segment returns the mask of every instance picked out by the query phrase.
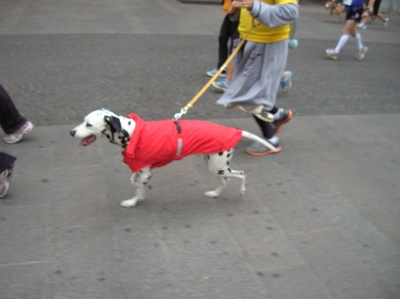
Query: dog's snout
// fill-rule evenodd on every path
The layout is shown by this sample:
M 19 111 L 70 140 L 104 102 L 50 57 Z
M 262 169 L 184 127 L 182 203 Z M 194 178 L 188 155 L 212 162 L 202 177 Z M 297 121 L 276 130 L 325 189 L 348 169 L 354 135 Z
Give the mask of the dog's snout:
M 70 133 L 71 136 L 74 137 L 76 133 L 76 131 L 75 130 L 71 130 Z

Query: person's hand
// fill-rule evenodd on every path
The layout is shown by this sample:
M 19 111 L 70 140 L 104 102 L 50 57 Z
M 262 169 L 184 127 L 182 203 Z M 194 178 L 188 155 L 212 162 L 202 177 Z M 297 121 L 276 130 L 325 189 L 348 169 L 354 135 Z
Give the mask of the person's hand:
M 237 8 L 242 7 L 247 9 L 250 10 L 252 9 L 254 1 L 252 0 L 235 0 L 233 1 L 232 1 L 231 5 L 233 8 Z
M 367 8 L 362 14 L 363 19 L 364 18 L 366 18 L 371 15 L 372 15 L 372 9 Z

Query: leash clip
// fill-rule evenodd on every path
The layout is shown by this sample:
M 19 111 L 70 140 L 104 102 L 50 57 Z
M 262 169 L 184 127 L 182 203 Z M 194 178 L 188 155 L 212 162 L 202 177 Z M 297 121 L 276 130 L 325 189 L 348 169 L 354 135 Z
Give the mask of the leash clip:
M 177 112 L 174 116 L 173 120 L 176 121 L 180 119 L 183 115 L 187 113 L 187 109 L 186 108 L 182 108 L 178 114 Z

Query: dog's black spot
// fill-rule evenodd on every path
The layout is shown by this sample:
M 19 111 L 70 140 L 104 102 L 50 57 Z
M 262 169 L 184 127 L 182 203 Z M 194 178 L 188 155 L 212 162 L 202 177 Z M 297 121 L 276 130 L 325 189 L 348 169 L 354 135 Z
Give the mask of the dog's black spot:
M 226 163 L 228 167 L 230 165 L 230 161 L 228 161 Z
M 228 170 L 231 174 L 232 172 L 232 171 L 229 167 Z
M 210 160 L 210 156 L 208 155 L 206 155 L 206 157 L 209 161 Z
M 131 125 L 132 122 L 130 121 L 129 120 L 128 125 Z
M 223 152 L 219 152 L 218 155 L 221 156 L 223 155 Z
M 219 170 L 218 173 L 218 175 L 224 175 L 225 171 L 223 170 Z
M 231 155 L 231 153 L 228 153 L 227 156 L 228 159 Z

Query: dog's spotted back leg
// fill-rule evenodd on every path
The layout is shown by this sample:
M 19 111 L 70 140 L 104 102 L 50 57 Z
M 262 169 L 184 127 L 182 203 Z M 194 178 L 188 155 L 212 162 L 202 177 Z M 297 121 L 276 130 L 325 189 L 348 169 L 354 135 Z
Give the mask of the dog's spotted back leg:
M 208 197 L 216 197 L 220 195 L 227 185 L 227 179 L 231 177 L 236 177 L 241 179 L 241 186 L 240 190 L 242 195 L 244 194 L 245 190 L 245 175 L 244 171 L 235 170 L 231 169 L 230 165 L 230 161 L 233 156 L 233 149 L 224 152 L 216 153 L 218 154 L 205 155 L 205 159 L 208 165 L 209 171 L 217 175 L 219 179 L 220 184 L 218 188 L 214 190 L 206 192 L 205 195 Z

